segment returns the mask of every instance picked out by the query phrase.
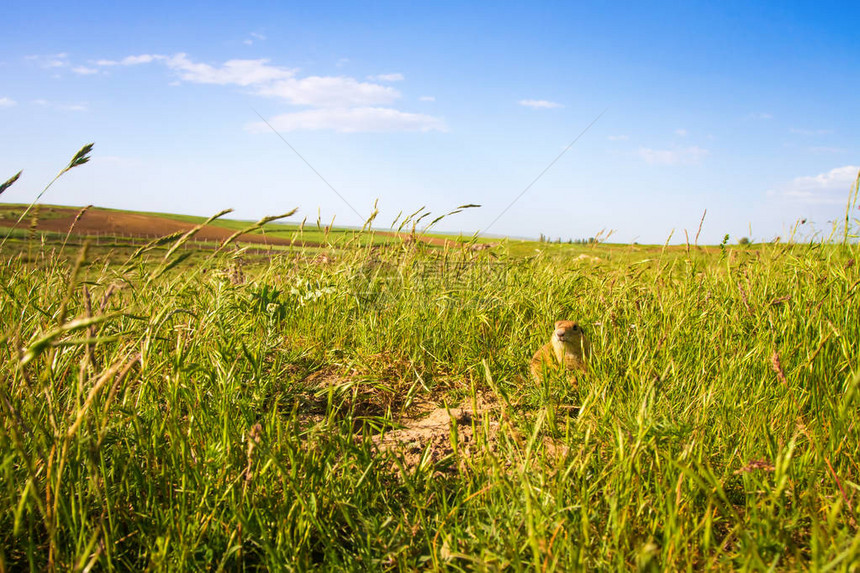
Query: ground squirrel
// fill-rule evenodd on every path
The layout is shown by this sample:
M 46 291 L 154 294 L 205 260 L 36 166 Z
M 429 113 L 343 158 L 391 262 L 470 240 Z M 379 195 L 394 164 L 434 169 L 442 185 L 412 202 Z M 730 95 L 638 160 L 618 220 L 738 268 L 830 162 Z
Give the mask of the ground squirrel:
M 545 372 L 559 369 L 562 364 L 565 370 L 586 370 L 586 364 L 585 359 L 590 355 L 590 344 L 581 327 L 575 321 L 562 320 L 555 323 L 555 329 L 550 341 L 538 350 L 534 355 L 531 361 L 531 373 L 536 380 L 542 379 Z

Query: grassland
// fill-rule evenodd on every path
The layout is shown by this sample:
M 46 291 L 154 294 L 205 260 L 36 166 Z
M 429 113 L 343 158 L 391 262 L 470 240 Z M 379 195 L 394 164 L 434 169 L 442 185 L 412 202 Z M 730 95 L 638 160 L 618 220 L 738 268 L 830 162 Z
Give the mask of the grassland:
M 858 429 L 860 409 L 860 249 L 846 226 L 841 244 L 820 241 L 711 248 L 538 244 L 511 240 L 476 250 L 469 242 L 404 240 L 372 232 L 324 230 L 312 249 L 300 242 L 263 253 L 222 242 L 199 249 L 181 234 L 139 245 L 116 240 L 108 245 L 39 230 L 38 210 L 20 207 L 10 218 L 32 223 L 5 236 L 0 255 L 0 570 L 608 570 L 772 570 L 857 571 L 860 567 Z M 529 380 L 528 360 L 558 318 L 575 318 L 585 327 L 594 351 L 586 374 Z M 87 162 L 89 144 L 58 175 Z
M 692 570 L 856 570 L 860 561 L 858 526 L 860 375 L 860 277 L 857 244 L 772 244 L 716 249 L 562 245 L 498 246 L 484 251 L 410 243 L 332 242 L 323 251 L 295 248 L 273 257 L 253 258 L 246 252 L 168 252 L 169 243 L 135 254 L 39 243 L 4 248 L 0 270 L 0 365 L 0 569 L 9 570 L 387 569 Z M 594 341 L 589 373 L 537 384 L 528 379 L 528 357 L 544 342 L 554 319 L 578 318 Z M 442 408 L 452 412 L 451 421 L 429 439 L 388 439 Z

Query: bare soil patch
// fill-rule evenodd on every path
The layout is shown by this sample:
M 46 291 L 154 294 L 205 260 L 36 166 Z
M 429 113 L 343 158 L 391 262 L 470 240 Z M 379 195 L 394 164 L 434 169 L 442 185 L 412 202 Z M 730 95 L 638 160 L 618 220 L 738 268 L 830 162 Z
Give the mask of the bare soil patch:
M 186 232 L 196 225 L 162 216 L 109 210 L 92 207 L 85 212 L 72 229 L 72 235 L 96 235 L 155 238 L 178 232 Z M 76 207 L 50 206 L 41 206 L 36 227 L 39 231 L 63 233 L 69 232 L 80 209 Z M 458 242 L 439 237 L 382 231 L 375 231 L 380 236 L 401 238 L 404 242 L 419 241 L 426 244 L 439 247 L 460 245 Z M 291 240 L 279 237 L 273 237 L 260 233 L 240 235 L 236 240 L 245 243 L 286 246 L 291 244 Z M 195 234 L 195 239 L 203 241 L 222 241 L 232 234 L 233 230 L 213 225 L 207 225 Z M 0 206 L 0 226 L 13 226 L 22 207 L 16 205 Z M 30 227 L 30 215 L 19 224 L 19 228 L 26 229 Z M 296 241 L 304 246 L 321 246 L 316 242 Z M 478 244 L 473 250 L 488 249 L 491 245 Z
M 494 414 L 495 407 L 482 398 L 477 401 L 477 410 L 471 404 L 456 408 L 435 407 L 429 410 L 403 419 L 399 428 L 374 437 L 373 442 L 380 453 L 391 453 L 398 457 L 405 468 L 410 469 L 424 465 L 436 465 L 456 454 L 467 458 L 487 451 L 494 452 L 500 428 L 500 422 Z M 454 448 L 456 442 L 456 453 Z
M 99 235 L 155 238 L 178 232 L 186 232 L 194 228 L 194 224 L 154 215 L 110 211 L 91 207 L 72 228 L 72 235 Z M 61 207 L 42 207 L 36 227 L 39 231 L 63 233 L 69 232 L 80 209 Z M 197 232 L 195 239 L 207 241 L 224 241 L 234 232 L 228 229 L 211 225 L 207 225 Z M 288 245 L 292 242 L 288 239 L 271 237 L 261 234 L 242 234 L 235 240 L 247 243 L 274 245 Z M 0 226 L 13 226 L 15 219 L 0 217 Z M 29 221 L 25 220 L 18 226 L 25 229 L 29 227 Z

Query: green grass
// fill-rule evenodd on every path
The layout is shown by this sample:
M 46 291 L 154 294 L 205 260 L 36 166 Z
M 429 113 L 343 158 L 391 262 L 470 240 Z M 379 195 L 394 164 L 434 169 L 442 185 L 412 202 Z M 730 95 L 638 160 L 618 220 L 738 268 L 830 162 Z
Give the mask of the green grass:
M 102 570 L 332 569 L 749 570 L 855 570 L 860 564 L 858 453 L 860 401 L 860 277 L 857 245 L 772 244 L 714 250 L 525 244 L 510 240 L 489 253 L 396 244 L 381 248 L 340 245 L 332 262 L 323 265 L 302 250 L 251 263 L 240 253 L 182 255 L 154 249 L 133 259 L 33 244 L 28 252 L 6 246 L 0 257 L 0 413 L 0 569 L 69 570 L 93 565 Z M 396 452 L 378 453 L 370 439 L 415 414 L 421 402 L 452 406 L 474 400 L 492 404 L 473 418 L 476 441 L 440 461 L 406 465 Z M 528 361 L 559 318 L 575 318 L 585 326 L 595 349 L 589 372 L 576 380 L 529 381 Z M 599 257 L 599 262 L 575 259 L 580 252 Z

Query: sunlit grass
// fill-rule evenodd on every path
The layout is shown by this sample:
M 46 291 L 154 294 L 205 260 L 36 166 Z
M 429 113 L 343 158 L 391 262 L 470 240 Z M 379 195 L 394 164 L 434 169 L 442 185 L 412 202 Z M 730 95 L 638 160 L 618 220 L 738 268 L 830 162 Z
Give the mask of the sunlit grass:
M 121 256 L 87 246 L 62 249 L 59 239 L 20 236 L 0 253 L 0 570 L 396 569 L 685 570 L 855 570 L 860 562 L 858 526 L 860 377 L 860 248 L 852 243 L 765 244 L 722 249 L 541 245 L 504 242 L 488 251 L 400 242 L 382 247 L 347 237 L 327 244 L 325 257 L 299 247 L 265 260 L 228 247 L 221 252 L 181 250 L 180 235 Z M 474 407 L 468 449 L 452 424 L 449 456 L 411 464 L 395 450 L 380 451 L 373 441 L 428 407 Z M 589 373 L 533 383 L 528 360 L 561 318 L 577 319 L 593 341 Z
M 119 569 L 224 567 L 437 567 L 633 568 L 788 568 L 846 567 L 860 559 L 857 531 L 858 351 L 859 325 L 857 247 L 813 244 L 728 249 L 724 257 L 684 251 L 644 257 L 603 247 L 592 249 L 604 262 L 508 257 L 500 247 L 492 254 L 402 246 L 345 250 L 325 265 L 303 257 L 285 257 L 236 272 L 236 253 L 205 259 L 177 274 L 157 257 L 123 266 L 77 265 L 74 257 L 49 266 L 7 257 L 2 266 L 3 407 L 0 542 L 5 567 L 70 568 L 92 562 Z M 373 449 L 369 437 L 399 421 L 416 399 L 455 404 L 478 393 L 510 405 L 483 413 L 502 422 L 502 435 L 483 453 L 420 468 L 393 465 Z M 557 318 L 575 317 L 588 327 L 595 347 L 590 372 L 574 384 L 560 380 L 538 387 L 527 376 L 528 361 Z

